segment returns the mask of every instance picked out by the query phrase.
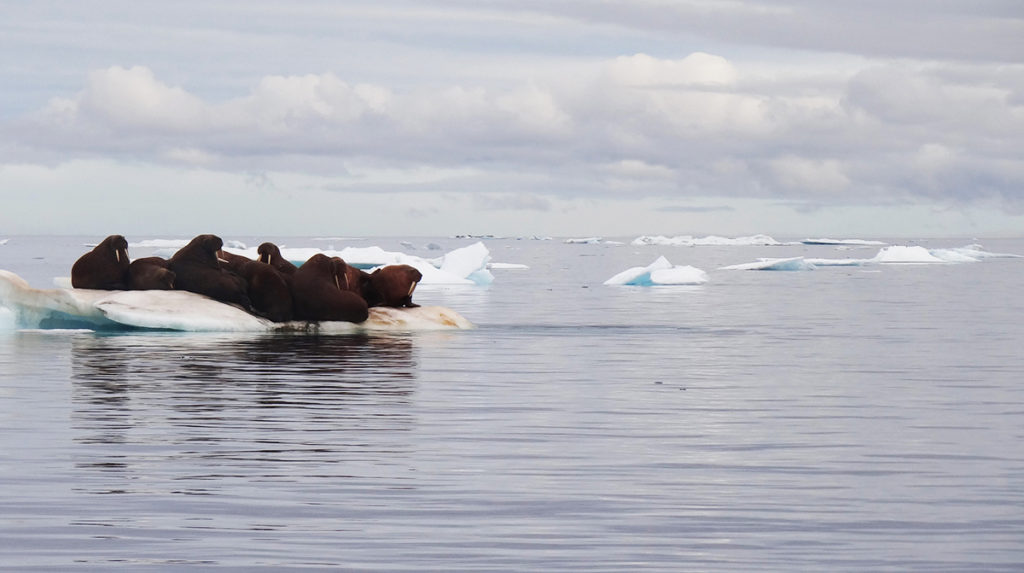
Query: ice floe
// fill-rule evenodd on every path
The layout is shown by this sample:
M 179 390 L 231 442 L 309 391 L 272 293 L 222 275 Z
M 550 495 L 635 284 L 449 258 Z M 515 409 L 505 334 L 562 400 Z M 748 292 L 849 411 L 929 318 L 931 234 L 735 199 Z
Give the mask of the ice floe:
M 881 241 L 854 239 L 809 238 L 808 238 L 799 242 L 809 245 L 821 245 L 844 246 L 882 246 L 888 244 Z
M 147 239 L 136 242 L 129 242 L 129 249 L 134 248 L 174 249 L 179 249 L 188 244 L 189 240 L 187 239 Z
M 34 289 L 19 275 L 0 269 L 0 326 L 8 330 L 18 328 L 111 330 L 150 329 L 196 332 L 277 332 L 322 333 L 465 329 L 474 325 L 454 310 L 439 306 L 424 306 L 413 308 L 371 307 L 368 319 L 362 323 L 297 321 L 277 323 L 252 315 L 236 307 L 188 291 L 104 291 L 84 289 Z
M 661 236 L 639 236 L 629 244 L 636 246 L 652 245 L 657 246 L 773 246 L 789 244 L 780 242 L 767 235 L 759 234 L 750 236 L 731 238 L 711 235 L 704 237 L 695 237 L 688 235 L 683 235 L 671 237 Z
M 796 257 L 785 259 L 775 259 L 761 258 L 756 262 L 731 265 L 719 268 L 722 270 L 812 270 L 817 267 L 836 266 L 862 266 L 878 264 L 939 264 L 970 263 L 992 258 L 1021 258 L 1021 255 L 986 252 L 980 245 L 970 245 L 959 248 L 944 248 L 930 249 L 916 245 L 894 245 L 881 248 L 874 257 L 861 259 L 853 258 L 837 259 Z
M 706 283 L 708 279 L 707 272 L 691 266 L 676 266 L 670 263 L 665 257 L 663 255 L 646 267 L 634 267 L 621 272 L 606 280 L 603 284 L 610 285 L 645 286 L 666 285 L 697 285 Z
M 721 270 L 755 270 L 778 271 L 797 271 L 814 270 L 816 265 L 802 257 L 793 257 L 789 258 L 761 258 L 756 262 L 733 265 L 719 268 Z

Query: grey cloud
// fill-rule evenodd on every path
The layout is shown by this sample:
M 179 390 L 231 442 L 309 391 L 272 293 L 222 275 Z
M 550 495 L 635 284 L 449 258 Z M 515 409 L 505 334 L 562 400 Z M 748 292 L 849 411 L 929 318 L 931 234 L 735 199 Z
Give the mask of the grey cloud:
M 235 172 L 303 172 L 344 178 L 333 190 L 419 190 L 479 193 L 496 208 L 545 209 L 544 197 L 679 197 L 706 196 L 782 197 L 810 203 L 928 198 L 1019 200 L 1024 192 L 1024 162 L 1016 151 L 1024 147 L 1024 65 L 1014 62 L 1024 50 L 1023 10 L 1018 2 L 732 2 L 626 0 L 606 2 L 429 2 L 248 4 L 245 20 L 221 4 L 182 2 L 141 12 L 134 3 L 73 3 L 60 19 L 29 2 L 16 8 L 20 23 L 0 22 L 0 61 L 16 83 L 0 100 L 25 99 L 2 107 L 0 147 L 6 157 L 30 163 L 99 156 Z M 742 48 L 726 42 L 770 48 L 767 58 L 786 58 L 794 48 L 819 55 L 795 77 L 752 71 Z M 894 56 L 901 60 L 860 62 L 856 73 L 824 67 L 832 51 L 871 57 Z M 442 174 L 420 180 L 358 179 L 356 167 Z M 680 45 L 728 47 L 711 53 L 674 54 Z M 533 194 L 518 202 L 508 198 L 525 188 Z

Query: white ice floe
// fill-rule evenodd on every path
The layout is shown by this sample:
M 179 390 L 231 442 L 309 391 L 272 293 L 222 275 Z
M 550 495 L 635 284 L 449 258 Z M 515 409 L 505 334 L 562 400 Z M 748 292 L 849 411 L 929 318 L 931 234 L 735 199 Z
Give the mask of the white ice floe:
M 927 249 L 921 246 L 907 245 L 884 246 L 874 257 L 859 259 L 852 258 L 840 259 L 795 257 L 788 259 L 760 259 L 756 262 L 721 267 L 722 270 L 808 270 L 819 267 L 834 266 L 863 266 L 879 264 L 933 264 L 970 263 L 992 258 L 1021 258 L 1021 255 L 985 252 L 980 245 L 971 245 L 959 248 Z
M 809 245 L 821 245 L 844 246 L 882 246 L 888 244 L 884 242 L 871 240 L 851 239 L 812 238 L 801 240 L 801 243 Z
M 695 237 L 688 235 L 683 235 L 671 237 L 661 236 L 641 236 L 633 240 L 630 244 L 636 246 L 654 245 L 659 246 L 774 246 L 787 244 L 778 241 L 767 235 L 760 234 L 751 236 L 731 238 L 718 236 Z
M 370 309 L 369 317 L 364 323 L 294 321 L 286 323 L 276 323 L 251 315 L 236 307 L 188 291 L 106 291 L 83 289 L 34 289 L 20 277 L 8 271 L 0 270 L 0 325 L 8 330 L 18 328 L 58 330 L 78 329 L 101 330 L 152 329 L 194 332 L 265 332 L 332 333 L 336 332 L 438 330 L 473 328 L 472 324 L 454 310 L 438 306 L 425 306 L 407 309 L 376 307 Z
M 488 264 L 488 269 L 505 270 L 528 270 L 530 267 L 524 264 L 492 262 Z
M 569 238 L 564 240 L 564 243 L 569 244 L 598 244 L 603 242 L 602 238 L 598 237 L 586 237 L 584 238 Z
M 921 246 L 909 246 L 897 245 L 882 248 L 871 261 L 879 263 L 899 263 L 904 264 L 931 263 L 964 262 L 962 261 L 952 261 L 944 260 L 934 255 L 927 249 Z
M 816 268 L 814 264 L 803 257 L 793 257 L 791 258 L 760 258 L 757 262 L 740 264 L 721 267 L 721 270 L 754 270 L 777 271 L 798 271 L 813 270 Z
M 8 243 L 9 239 L 7 238 L 3 239 L 0 239 L 0 245 L 4 245 Z
M 187 245 L 190 240 L 174 239 L 147 239 L 141 241 L 129 243 L 129 248 L 144 248 L 167 249 L 179 249 Z
M 708 279 L 707 272 L 691 266 L 673 266 L 663 255 L 646 267 L 634 267 L 619 273 L 605 281 L 605 285 L 651 286 L 660 285 L 697 285 L 706 283 Z

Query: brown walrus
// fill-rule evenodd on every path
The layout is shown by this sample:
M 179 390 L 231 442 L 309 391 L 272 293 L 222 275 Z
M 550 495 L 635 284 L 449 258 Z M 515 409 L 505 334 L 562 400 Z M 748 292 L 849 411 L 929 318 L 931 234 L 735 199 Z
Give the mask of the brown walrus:
M 252 312 L 252 303 L 248 296 L 246 281 L 238 275 L 221 267 L 217 254 L 223 247 L 223 240 L 216 235 L 204 234 L 193 238 L 187 245 L 176 252 L 169 260 L 169 269 L 175 273 L 175 287 L 180 290 L 185 290 L 204 295 L 219 301 L 236 304 L 248 311 Z
M 282 256 L 278 247 L 274 243 L 264 242 L 257 249 L 259 256 L 259 261 L 272 266 L 284 275 L 292 275 L 298 270 L 296 266 Z
M 357 323 L 365 321 L 368 317 L 368 306 L 365 300 L 357 294 L 341 288 L 342 283 L 345 279 L 345 269 L 340 263 L 319 252 L 310 258 L 300 266 L 292 277 L 292 289 L 295 317 L 299 319 L 311 321 L 344 321 Z
M 413 308 L 420 306 L 412 302 L 411 298 L 416 286 L 422 278 L 421 272 L 410 265 L 401 264 L 382 267 L 369 274 L 363 290 L 364 296 L 370 306 L 402 307 Z
M 244 256 L 222 250 L 217 254 L 223 266 L 240 276 L 246 281 L 248 295 L 253 307 L 254 313 L 276 322 L 285 322 L 293 319 L 293 306 L 291 290 L 288 279 L 272 266 L 258 261 L 254 261 Z
M 174 286 L 175 273 L 168 268 L 169 262 L 161 257 L 151 256 L 133 260 L 128 268 L 128 289 L 133 290 L 172 290 Z
M 73 264 L 71 272 L 71 280 L 73 288 L 109 290 L 124 290 L 128 288 L 128 270 L 130 263 L 127 251 L 128 243 L 123 235 L 110 235 L 88 252 L 84 254 Z

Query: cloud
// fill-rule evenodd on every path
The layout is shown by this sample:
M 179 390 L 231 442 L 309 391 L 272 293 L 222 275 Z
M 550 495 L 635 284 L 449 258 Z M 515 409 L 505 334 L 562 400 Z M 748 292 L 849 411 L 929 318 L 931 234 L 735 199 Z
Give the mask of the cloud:
M 719 56 L 698 52 L 677 60 L 638 54 L 605 60 L 580 82 L 534 79 L 502 86 L 420 86 L 410 89 L 345 81 L 332 73 L 262 77 L 246 93 L 215 102 L 161 80 L 149 68 L 115 66 L 91 72 L 77 95 L 52 98 L 44 108 L 12 123 L 18 141 L 7 144 L 27 156 L 111 154 L 126 159 L 194 165 L 230 171 L 300 171 L 341 177 L 337 187 L 415 188 L 511 191 L 509 185 L 529 174 L 531 188 L 546 194 L 587 195 L 726 195 L 818 199 L 855 189 L 859 198 L 947 194 L 972 195 L 949 184 L 984 186 L 985 194 L 1013 198 L 1024 192 L 1020 171 L 1024 161 L 1010 151 L 1024 144 L 1024 110 L 1013 102 L 1017 87 L 1024 82 L 1024 66 L 993 68 L 993 73 L 958 65 L 873 65 L 843 77 L 824 73 L 819 82 L 790 84 L 757 76 Z M 942 178 L 935 176 L 936 149 L 957 150 L 957 161 L 944 163 Z M 366 172 L 403 174 L 347 180 L 354 166 Z
M 701 52 L 695 52 L 680 60 L 663 60 L 641 53 L 630 56 L 621 56 L 608 63 L 606 67 L 608 76 L 613 82 L 632 87 L 677 87 L 681 86 L 714 88 L 733 86 L 737 81 L 737 71 L 725 58 Z

